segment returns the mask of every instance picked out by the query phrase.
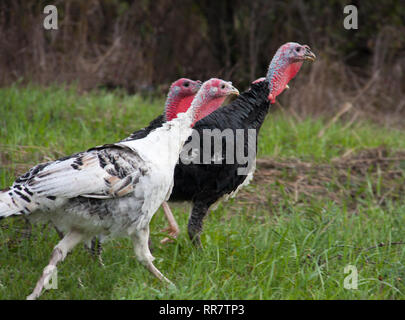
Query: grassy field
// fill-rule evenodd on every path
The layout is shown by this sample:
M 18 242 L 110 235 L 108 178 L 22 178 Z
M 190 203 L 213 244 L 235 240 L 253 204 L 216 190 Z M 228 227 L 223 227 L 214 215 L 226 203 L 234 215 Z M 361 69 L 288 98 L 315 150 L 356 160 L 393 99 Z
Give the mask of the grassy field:
M 188 239 L 186 229 L 189 208 L 183 204 L 172 206 L 182 232 L 176 242 L 164 246 L 158 242 L 165 236 L 159 230 L 166 226 L 161 208 L 155 215 L 151 225 L 153 249 L 156 266 L 177 285 L 177 289 L 166 288 L 135 260 L 132 245 L 128 239 L 115 240 L 104 245 L 103 266 L 79 245 L 58 268 L 58 290 L 49 290 L 40 298 L 45 299 L 405 299 L 405 245 L 400 244 L 405 235 L 405 203 L 401 193 L 404 182 L 405 161 L 399 160 L 395 175 L 384 175 L 384 168 L 377 167 L 360 172 L 348 172 L 343 180 L 332 173 L 322 186 L 325 192 L 334 196 L 315 196 L 305 193 L 295 194 L 278 180 L 267 183 L 254 183 L 239 197 L 221 205 L 206 218 L 203 237 L 204 251 L 195 250 Z M 0 89 L 0 189 L 9 186 L 17 176 L 35 164 L 123 138 L 136 129 L 142 127 L 162 111 L 163 99 L 151 101 L 118 93 L 97 92 L 78 95 L 74 90 L 55 87 L 46 89 L 12 87 Z M 405 148 L 405 132 L 381 127 L 361 120 L 348 127 L 345 123 L 336 122 L 319 138 L 318 133 L 326 124 L 322 119 L 308 119 L 297 121 L 280 113 L 274 113 L 268 117 L 261 131 L 259 142 L 259 157 L 270 157 L 280 162 L 294 160 L 320 165 L 333 165 L 336 158 L 383 146 L 388 157 Z M 0 299 L 23 299 L 30 293 L 49 259 L 53 246 L 59 241 L 56 232 L 49 226 L 34 226 L 31 238 L 26 240 L 22 235 L 25 223 L 19 218 L 0 221 Z M 358 290 L 344 289 L 344 267 L 354 265 L 358 271 Z M 246 201 L 252 195 L 260 193 L 265 202 Z M 320 173 L 315 171 L 305 179 L 317 178 Z M 292 170 L 279 169 L 288 178 Z M 276 200 L 270 193 L 276 191 L 278 195 Z

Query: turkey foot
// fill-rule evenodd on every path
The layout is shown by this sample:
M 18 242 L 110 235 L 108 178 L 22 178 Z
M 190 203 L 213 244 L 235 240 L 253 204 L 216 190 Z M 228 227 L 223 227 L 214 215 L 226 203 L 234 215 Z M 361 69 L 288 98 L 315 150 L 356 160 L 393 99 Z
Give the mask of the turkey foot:
M 162 205 L 164 212 L 169 224 L 169 226 L 160 231 L 163 232 L 169 231 L 168 232 L 169 237 L 164 238 L 161 242 L 163 244 L 170 243 L 168 242 L 173 242 L 173 239 L 170 238 L 172 238 L 176 239 L 178 236 L 180 232 L 180 230 L 176 221 L 167 202 L 163 202 Z

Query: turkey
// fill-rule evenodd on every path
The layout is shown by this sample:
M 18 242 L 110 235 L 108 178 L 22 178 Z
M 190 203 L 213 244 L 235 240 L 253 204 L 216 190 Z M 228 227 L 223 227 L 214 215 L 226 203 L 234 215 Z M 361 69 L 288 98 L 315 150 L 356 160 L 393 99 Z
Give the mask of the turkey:
M 196 93 L 201 85 L 201 81 L 195 81 L 185 78 L 181 78 L 173 83 L 170 87 L 163 114 L 151 121 L 147 127 L 136 131 L 122 141 L 126 141 L 144 138 L 146 136 L 153 130 L 162 126 L 164 122 L 169 121 L 177 117 L 177 114 L 187 111 Z M 231 94 L 227 96 L 220 96 L 205 102 L 204 108 L 200 108 L 200 112 L 196 116 L 196 121 L 206 116 L 227 102 L 232 96 L 237 95 L 235 90 L 235 94 Z M 179 227 L 167 203 L 165 201 L 162 205 L 166 219 L 167 219 L 169 226 L 161 231 L 168 231 L 169 236 L 176 238 L 179 232 Z M 101 249 L 100 244 L 93 240 L 91 244 L 91 253 L 97 253 L 100 259 Z M 160 243 L 165 243 L 171 241 L 170 238 L 164 238 Z
M 243 149 L 245 154 L 254 154 L 253 163 L 248 169 L 246 164 L 237 163 L 231 164 L 223 163 L 204 163 L 198 164 L 194 163 L 185 164 L 180 161 L 175 169 L 174 180 L 174 186 L 169 201 L 192 201 L 192 207 L 188 223 L 188 233 L 190 238 L 195 246 L 201 247 L 200 235 L 203 227 L 203 220 L 210 208 L 221 199 L 234 196 L 241 187 L 249 183 L 255 170 L 255 157 L 258 143 L 248 144 L 248 130 L 254 130 L 256 141 L 261 127 L 269 110 L 269 102 L 274 103 L 277 96 L 286 88 L 288 83 L 298 72 L 304 60 L 315 60 L 315 55 L 307 45 L 301 45 L 294 42 L 290 42 L 283 45 L 278 49 L 269 66 L 266 77 L 255 81 L 249 90 L 243 93 L 231 103 L 218 109 L 196 123 L 194 129 L 201 137 L 206 129 L 232 130 L 235 138 L 237 129 L 243 130 Z M 222 137 L 222 153 L 219 158 L 225 159 L 226 139 Z M 238 174 L 240 168 L 248 170 L 247 174 Z M 201 141 L 199 154 L 202 154 L 203 145 Z M 242 141 L 233 140 L 234 145 Z
M 171 84 L 168 93 L 164 109 L 164 113 L 160 115 L 150 122 L 148 126 L 144 128 L 134 132 L 128 137 L 122 141 L 144 138 L 153 130 L 161 126 L 165 121 L 169 121 L 177 117 L 177 114 L 183 112 L 187 111 L 191 104 L 191 103 L 201 86 L 202 82 L 199 80 L 194 81 L 186 78 L 180 78 Z M 85 246 L 93 255 L 97 255 L 101 263 L 101 244 L 95 238 L 91 242 L 91 247 Z M 169 223 L 169 229 L 177 226 L 173 216 L 169 210 L 163 210 Z M 55 227 L 56 230 L 60 238 L 63 238 L 63 233 Z M 28 226 L 28 230 L 32 230 L 28 220 L 27 219 Z M 207 110 L 211 110 L 212 106 L 207 106 Z M 225 99 L 225 97 L 220 97 L 220 99 Z M 213 103 L 210 100 L 208 103 Z M 217 99 L 211 99 L 214 101 Z
M 0 219 L 17 215 L 23 215 L 32 222 L 52 223 L 66 235 L 54 248 L 49 263 L 45 268 L 33 291 L 26 299 L 37 299 L 59 262 L 64 260 L 69 251 L 81 242 L 88 242 L 94 237 L 98 236 L 104 241 L 110 238 L 128 236 L 132 239 L 136 258 L 155 276 L 162 281 L 171 283 L 153 264 L 153 259 L 148 246 L 150 220 L 163 201 L 169 197 L 173 184 L 173 172 L 185 141 L 190 135 L 197 116 L 208 102 L 219 97 L 239 93 L 231 84 L 222 80 L 213 78 L 205 82 L 201 87 L 187 112 L 179 114 L 177 118 L 165 123 L 159 128 L 152 131 L 144 138 L 103 145 L 55 161 L 39 164 L 17 179 L 11 187 L 0 192 Z

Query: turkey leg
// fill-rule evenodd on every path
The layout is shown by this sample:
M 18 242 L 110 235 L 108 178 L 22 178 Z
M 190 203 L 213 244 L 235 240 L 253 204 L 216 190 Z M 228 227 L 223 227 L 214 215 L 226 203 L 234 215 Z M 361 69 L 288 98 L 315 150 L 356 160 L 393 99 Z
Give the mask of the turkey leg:
M 162 205 L 165 215 L 168 221 L 169 225 L 168 227 L 162 230 L 162 232 L 168 231 L 169 236 L 173 238 L 177 238 L 179 234 L 180 230 L 176 221 L 169 206 L 167 202 L 163 202 Z M 161 241 L 162 244 L 174 241 L 168 237 L 167 237 L 162 240 Z

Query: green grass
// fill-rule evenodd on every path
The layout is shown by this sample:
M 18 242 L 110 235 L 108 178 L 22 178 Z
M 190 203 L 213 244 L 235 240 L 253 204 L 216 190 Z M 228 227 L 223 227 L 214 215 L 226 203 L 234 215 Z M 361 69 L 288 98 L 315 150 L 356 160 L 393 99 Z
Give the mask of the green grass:
M 43 294 L 42 299 L 405 299 L 405 246 L 387 244 L 403 241 L 405 233 L 405 200 L 388 198 L 381 205 L 373 188 L 381 182 L 366 178 L 364 194 L 353 208 L 345 198 L 338 204 L 327 198 L 305 198 L 296 203 L 290 194 L 284 192 L 278 202 L 270 207 L 244 205 L 236 199 L 221 205 L 206 218 L 202 239 L 205 250 L 199 251 L 192 247 L 186 233 L 188 207 L 182 205 L 172 206 L 182 232 L 177 242 L 163 246 L 158 243 L 164 235 L 158 231 L 166 225 L 160 208 L 151 223 L 153 249 L 156 266 L 177 285 L 177 289 L 166 288 L 135 260 L 131 242 L 127 239 L 114 240 L 104 245 L 103 259 L 105 266 L 98 264 L 81 246 L 77 247 L 58 268 L 58 290 L 50 290 Z M 36 87 L 22 88 L 16 86 L 0 89 L 0 189 L 9 186 L 17 176 L 36 163 L 73 153 L 97 145 L 118 140 L 146 124 L 162 111 L 163 99 L 151 101 L 119 93 L 93 92 L 80 95 L 73 89 L 54 87 L 45 89 Z M 383 145 L 390 150 L 405 149 L 405 132 L 381 127 L 362 121 L 349 128 L 339 121 L 331 126 L 321 138 L 316 137 L 326 123 L 321 119 L 306 119 L 298 123 L 275 112 L 268 117 L 261 131 L 259 142 L 259 156 L 270 156 L 280 158 L 296 157 L 306 161 L 327 162 L 349 150 L 359 150 Z M 21 233 L 24 223 L 19 218 L 0 221 L 0 299 L 23 299 L 31 292 L 59 238 L 51 227 L 35 226 L 31 239 L 22 239 Z M 359 275 L 358 291 L 344 289 L 344 268 L 348 265 L 356 265 Z M 252 186 L 261 189 L 270 187 L 283 189 L 282 184 Z M 350 183 L 340 183 L 350 191 Z M 387 245 L 374 248 L 379 242 Z

